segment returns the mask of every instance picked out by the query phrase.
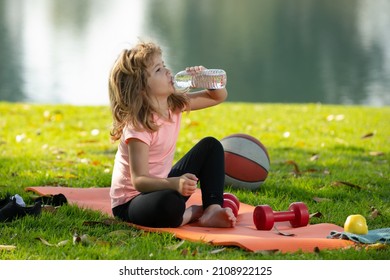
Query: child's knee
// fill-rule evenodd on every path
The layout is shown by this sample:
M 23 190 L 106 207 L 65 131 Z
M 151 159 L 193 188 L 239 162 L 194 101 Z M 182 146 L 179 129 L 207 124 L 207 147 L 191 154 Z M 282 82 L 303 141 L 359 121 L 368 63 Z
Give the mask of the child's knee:
M 213 149 L 217 149 L 221 151 L 223 151 L 223 147 L 221 142 L 217 139 L 211 136 L 209 136 L 204 138 L 200 141 L 204 141 L 207 145 Z

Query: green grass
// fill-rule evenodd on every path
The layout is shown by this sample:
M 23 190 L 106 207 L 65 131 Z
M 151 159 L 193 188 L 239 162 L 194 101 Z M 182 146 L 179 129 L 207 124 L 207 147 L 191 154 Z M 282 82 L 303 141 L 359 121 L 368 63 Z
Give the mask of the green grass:
M 255 136 L 267 147 L 271 160 L 271 168 L 267 180 L 255 191 L 238 190 L 227 187 L 227 191 L 235 193 L 241 201 L 251 204 L 269 204 L 275 209 L 286 209 L 292 201 L 305 201 L 311 213 L 320 212 L 323 216 L 311 219 L 311 223 L 334 223 L 342 226 L 348 215 L 359 213 L 366 217 L 370 229 L 390 227 L 390 167 L 390 107 L 377 108 L 354 106 L 297 105 L 224 103 L 220 106 L 184 115 L 176 159 L 183 155 L 193 144 L 203 137 L 211 135 L 219 139 L 234 133 L 245 133 Z M 40 105 L 0 103 L 0 199 L 7 194 L 20 194 L 30 205 L 33 201 L 32 194 L 26 192 L 24 187 L 44 185 L 79 187 L 106 187 L 110 185 L 111 175 L 117 143 L 110 143 L 109 136 L 111 118 L 108 106 L 92 106 Z M 181 242 L 170 234 L 147 233 L 121 224 L 85 224 L 86 221 L 104 222 L 108 217 L 95 212 L 67 205 L 59 208 L 55 213 L 44 212 L 38 217 L 29 216 L 12 222 L 0 224 L 0 245 L 15 245 L 13 250 L 0 250 L 0 259 L 60 259 L 201 259 L 310 259 L 390 259 L 389 245 L 380 249 L 354 248 L 343 250 L 324 250 L 314 253 L 297 252 L 290 254 L 259 252 L 253 253 L 234 247 L 222 248 L 199 242 Z M 89 235 L 86 243 L 72 244 L 73 232 Z M 67 240 L 59 246 L 49 246 L 38 239 L 54 244 Z M 379 216 L 372 215 L 373 207 L 379 211 Z M 320 202 L 315 201 L 316 197 L 321 198 Z

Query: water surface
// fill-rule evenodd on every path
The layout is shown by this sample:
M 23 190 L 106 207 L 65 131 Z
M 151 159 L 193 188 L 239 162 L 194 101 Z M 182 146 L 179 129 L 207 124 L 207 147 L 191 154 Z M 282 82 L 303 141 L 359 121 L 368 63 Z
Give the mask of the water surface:
M 223 68 L 228 74 L 229 101 L 254 102 L 307 103 L 318 102 L 326 104 L 361 104 L 373 106 L 390 105 L 390 0 L 289 0 L 165 0 L 33 0 L 0 0 L 0 100 L 40 103 L 64 103 L 85 105 L 108 104 L 107 87 L 108 71 L 122 48 L 131 46 L 141 39 L 152 39 L 162 45 L 166 62 L 173 72 L 177 72 L 191 65 L 203 65 L 209 68 Z

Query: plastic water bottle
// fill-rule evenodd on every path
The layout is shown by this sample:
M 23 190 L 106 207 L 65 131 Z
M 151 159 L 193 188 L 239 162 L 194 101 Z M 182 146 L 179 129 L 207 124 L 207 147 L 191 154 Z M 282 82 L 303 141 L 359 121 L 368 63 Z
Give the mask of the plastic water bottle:
M 195 74 L 191 74 L 184 70 L 177 73 L 174 78 L 175 86 L 182 89 L 189 88 L 195 88 L 216 89 L 220 89 L 225 87 L 227 82 L 227 77 L 225 71 L 221 69 L 207 69 Z

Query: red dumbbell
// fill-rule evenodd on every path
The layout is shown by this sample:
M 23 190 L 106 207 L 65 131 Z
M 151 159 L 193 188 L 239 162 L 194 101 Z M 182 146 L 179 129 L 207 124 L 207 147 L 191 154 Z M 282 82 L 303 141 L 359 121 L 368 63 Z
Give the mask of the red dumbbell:
M 240 203 L 237 197 L 234 195 L 230 193 L 224 193 L 223 195 L 224 199 L 223 206 L 221 207 L 225 208 L 228 207 L 232 209 L 233 213 L 236 217 L 238 216 L 238 212 L 240 207 Z
M 229 193 L 224 193 L 223 195 L 224 199 L 229 199 L 233 201 L 236 205 L 239 210 L 240 208 L 240 202 L 238 198 L 233 194 Z
M 309 212 L 307 206 L 302 202 L 295 202 L 290 204 L 288 211 L 273 211 L 271 207 L 267 205 L 262 205 L 256 206 L 253 215 L 253 220 L 255 225 L 258 230 L 269 230 L 273 228 L 275 222 L 285 221 L 289 221 L 292 227 L 302 227 L 307 225 L 309 221 Z

